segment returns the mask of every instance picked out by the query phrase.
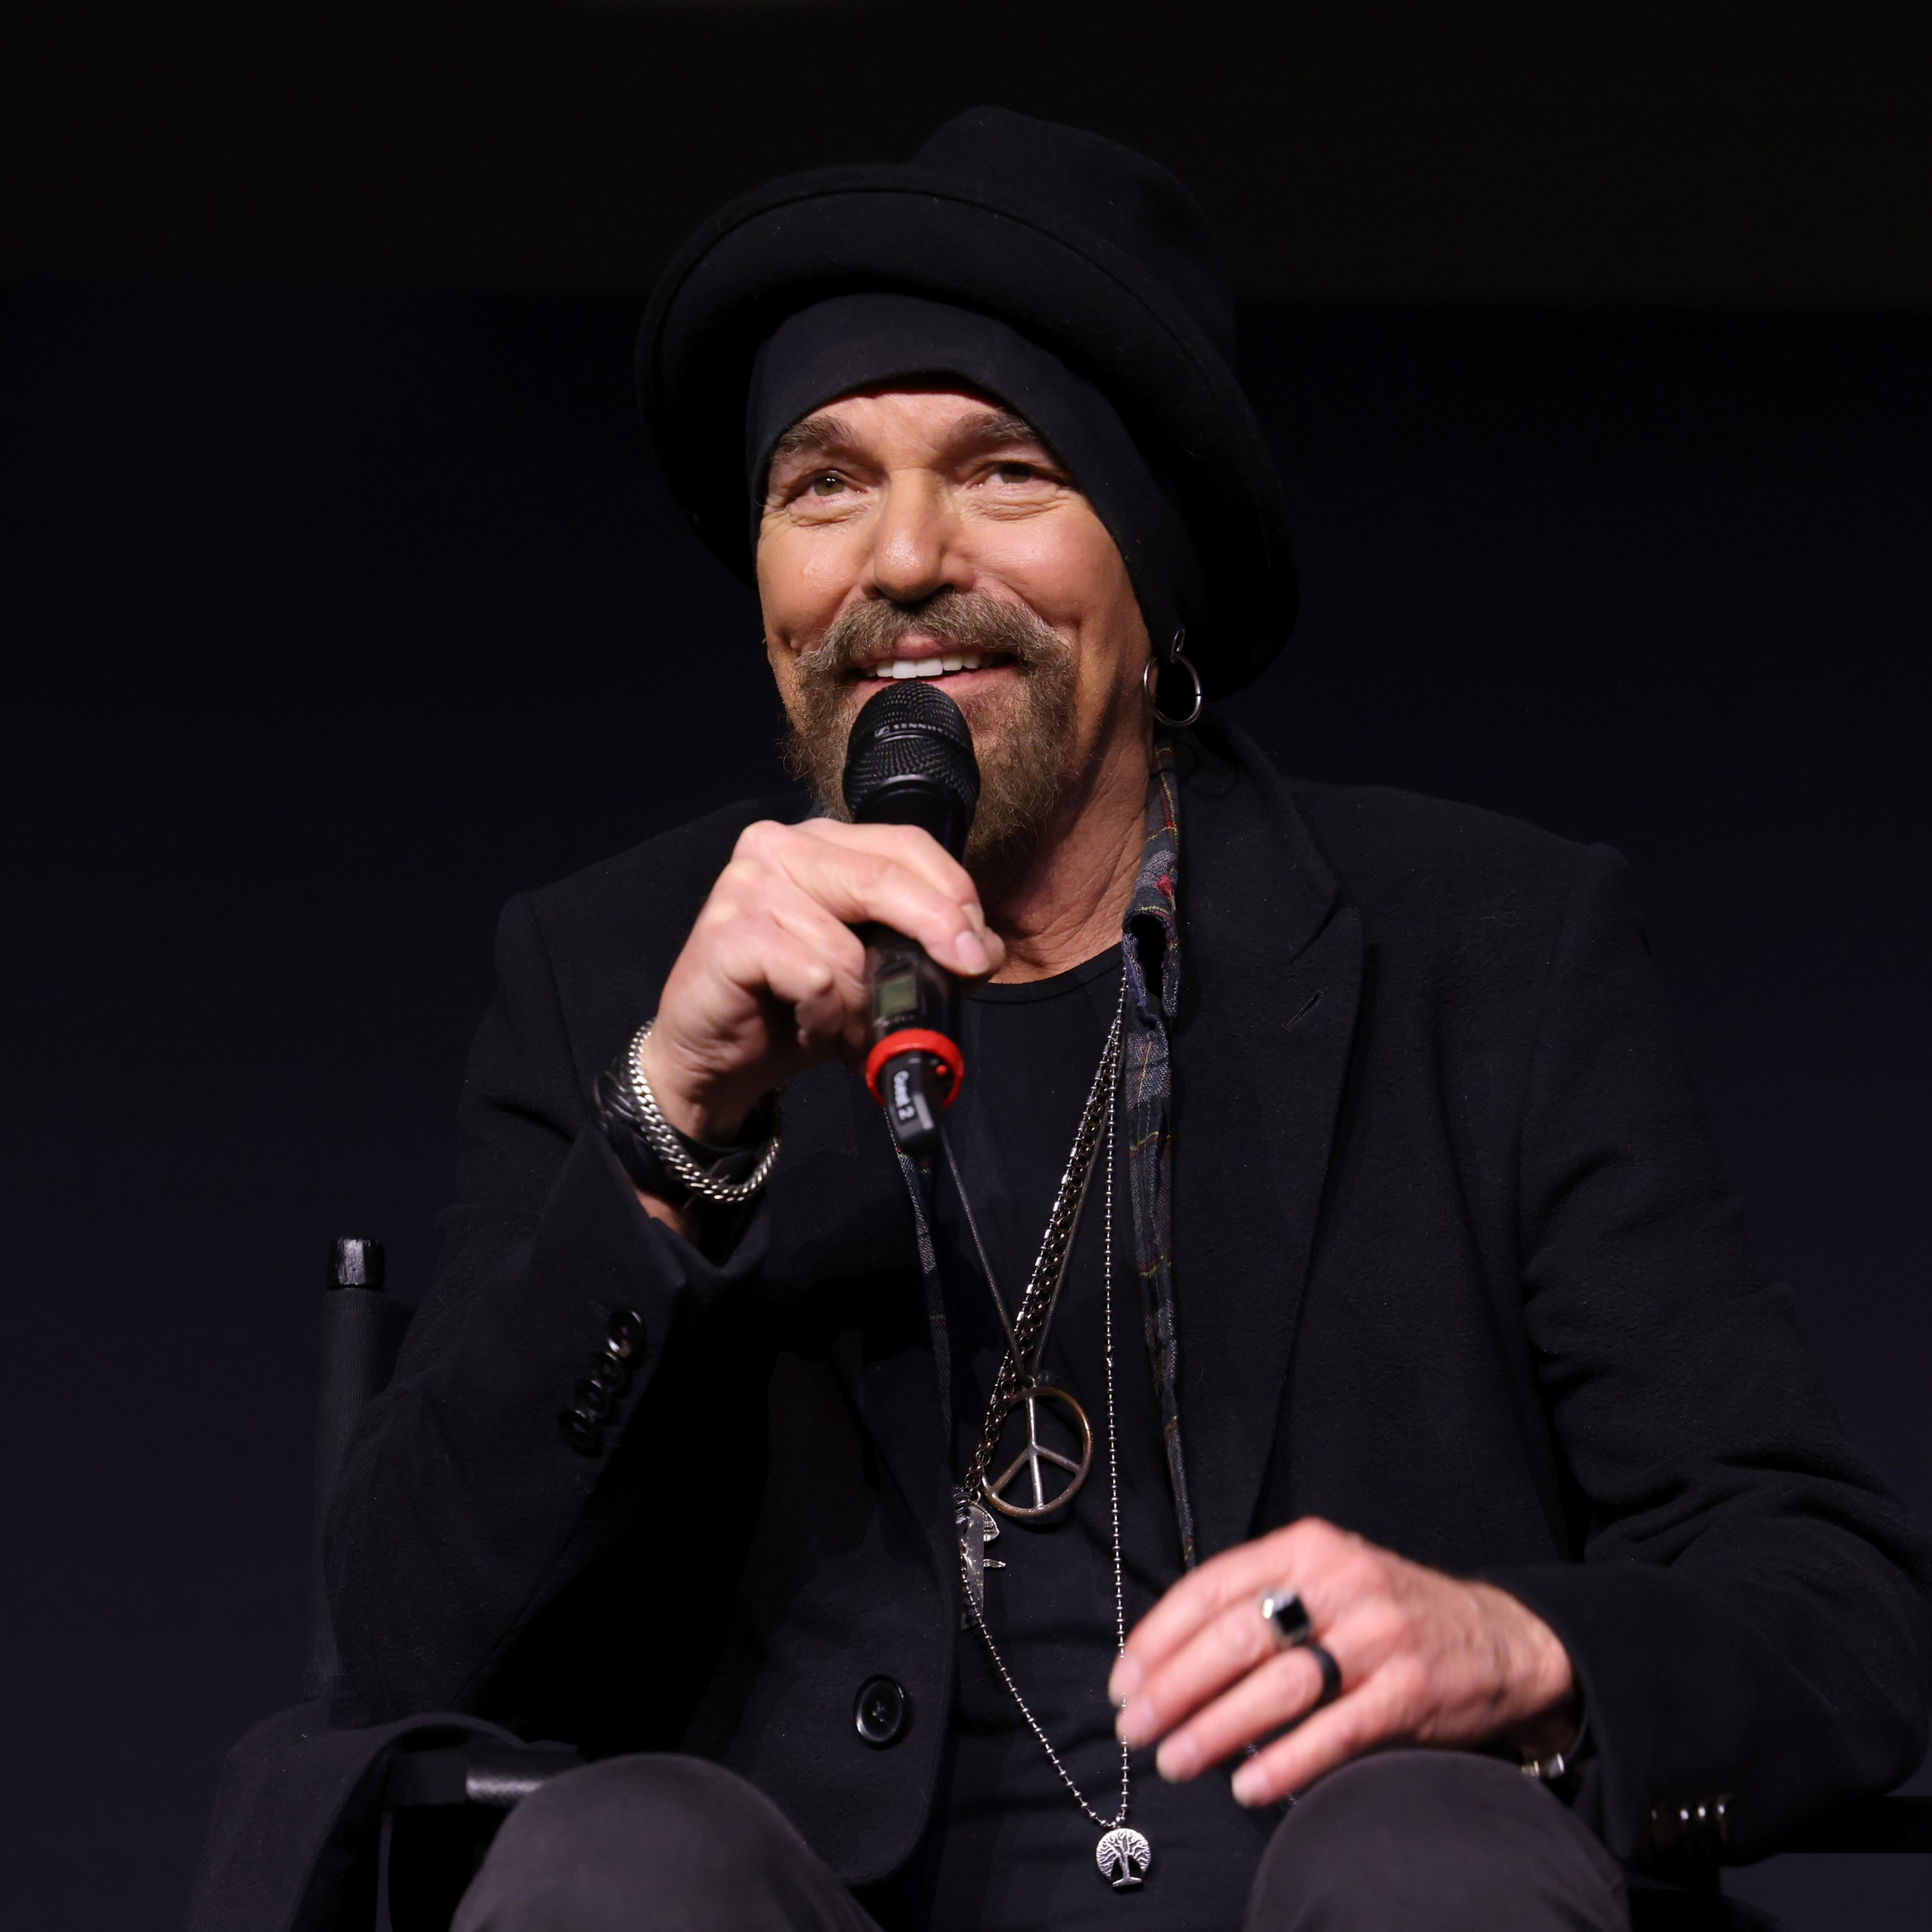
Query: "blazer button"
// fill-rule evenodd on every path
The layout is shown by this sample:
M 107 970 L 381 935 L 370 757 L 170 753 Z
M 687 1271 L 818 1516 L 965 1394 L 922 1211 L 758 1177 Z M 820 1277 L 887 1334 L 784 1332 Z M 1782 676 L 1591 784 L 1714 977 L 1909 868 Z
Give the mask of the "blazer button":
M 614 1390 L 587 1378 L 579 1381 L 574 1386 L 572 1399 L 574 1409 L 600 1422 L 608 1419 L 614 1405 Z
M 569 1446 L 586 1456 L 599 1454 L 604 1447 L 604 1438 L 596 1416 L 581 1407 L 562 1411 L 559 1418 L 560 1430 Z
M 908 1727 L 910 1711 L 909 1701 L 902 1687 L 889 1677 L 880 1676 L 868 1678 L 860 1687 L 854 1703 L 854 1722 L 859 1737 L 869 1746 L 882 1749 L 897 1743 Z
M 628 1363 L 610 1356 L 600 1358 L 592 1366 L 586 1379 L 586 1385 L 608 1401 L 614 1402 L 626 1390 L 631 1377 Z

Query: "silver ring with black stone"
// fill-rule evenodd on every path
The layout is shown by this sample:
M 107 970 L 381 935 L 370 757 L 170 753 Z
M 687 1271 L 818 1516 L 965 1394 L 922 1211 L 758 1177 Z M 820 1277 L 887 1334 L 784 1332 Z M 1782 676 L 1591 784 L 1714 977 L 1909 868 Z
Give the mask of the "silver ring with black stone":
M 1259 1612 L 1283 1648 L 1295 1648 L 1307 1644 L 1312 1634 L 1312 1622 L 1308 1611 L 1295 1590 L 1285 1587 L 1263 1594 L 1258 1600 Z

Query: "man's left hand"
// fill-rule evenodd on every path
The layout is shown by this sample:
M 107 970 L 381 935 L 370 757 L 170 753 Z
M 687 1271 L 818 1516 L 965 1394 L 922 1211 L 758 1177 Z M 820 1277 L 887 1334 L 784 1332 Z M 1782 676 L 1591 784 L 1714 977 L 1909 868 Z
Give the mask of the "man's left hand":
M 1244 1805 L 1273 1802 L 1372 1748 L 1395 1743 L 1456 1748 L 1508 1738 L 1537 1756 L 1566 1746 L 1574 1736 L 1576 1690 L 1568 1654 L 1550 1628 L 1517 1600 L 1492 1586 L 1461 1581 L 1410 1562 L 1311 1517 L 1216 1556 L 1173 1586 L 1132 1631 L 1109 1682 L 1121 1739 L 1136 1748 L 1160 1740 L 1157 1768 L 1170 1780 L 1185 1780 L 1291 1724 L 1296 1727 L 1259 1751 L 1235 1772 L 1233 1795 Z M 1341 1694 L 1321 1709 L 1322 1670 L 1304 1647 L 1285 1647 L 1258 1610 L 1262 1595 L 1288 1588 L 1298 1593 L 1313 1624 L 1310 1641 L 1325 1648 L 1341 1670 Z

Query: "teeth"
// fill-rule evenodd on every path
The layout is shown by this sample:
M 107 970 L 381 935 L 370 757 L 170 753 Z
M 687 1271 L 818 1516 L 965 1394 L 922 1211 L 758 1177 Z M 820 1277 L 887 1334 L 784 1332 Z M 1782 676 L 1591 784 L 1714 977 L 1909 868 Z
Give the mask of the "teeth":
M 982 668 L 985 660 L 976 655 L 958 654 L 918 660 L 892 659 L 875 666 L 872 675 L 879 681 L 920 677 L 933 678 L 961 671 L 976 671 Z

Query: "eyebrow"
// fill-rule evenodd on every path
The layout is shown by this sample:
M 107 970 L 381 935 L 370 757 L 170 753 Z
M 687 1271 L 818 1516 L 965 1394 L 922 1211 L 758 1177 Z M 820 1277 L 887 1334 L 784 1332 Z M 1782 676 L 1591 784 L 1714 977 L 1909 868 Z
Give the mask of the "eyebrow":
M 957 427 L 956 434 L 958 441 L 993 446 L 1016 442 L 1033 443 L 1044 450 L 1051 448 L 1046 439 L 1025 418 L 1006 409 L 988 410 L 963 419 Z
M 782 459 L 804 454 L 818 454 L 841 448 L 850 448 L 856 439 L 850 422 L 836 415 L 819 412 L 796 422 L 783 432 L 772 447 L 771 461 L 775 464 Z M 956 426 L 951 441 L 969 446 L 992 446 L 1017 442 L 1030 443 L 1050 452 L 1051 446 L 1035 427 L 1016 412 L 1006 409 L 988 409 L 965 417 Z
M 820 413 L 796 421 L 784 430 L 773 446 L 771 460 L 774 463 L 783 458 L 805 453 L 816 453 L 852 442 L 853 433 L 850 424 L 842 417 Z

